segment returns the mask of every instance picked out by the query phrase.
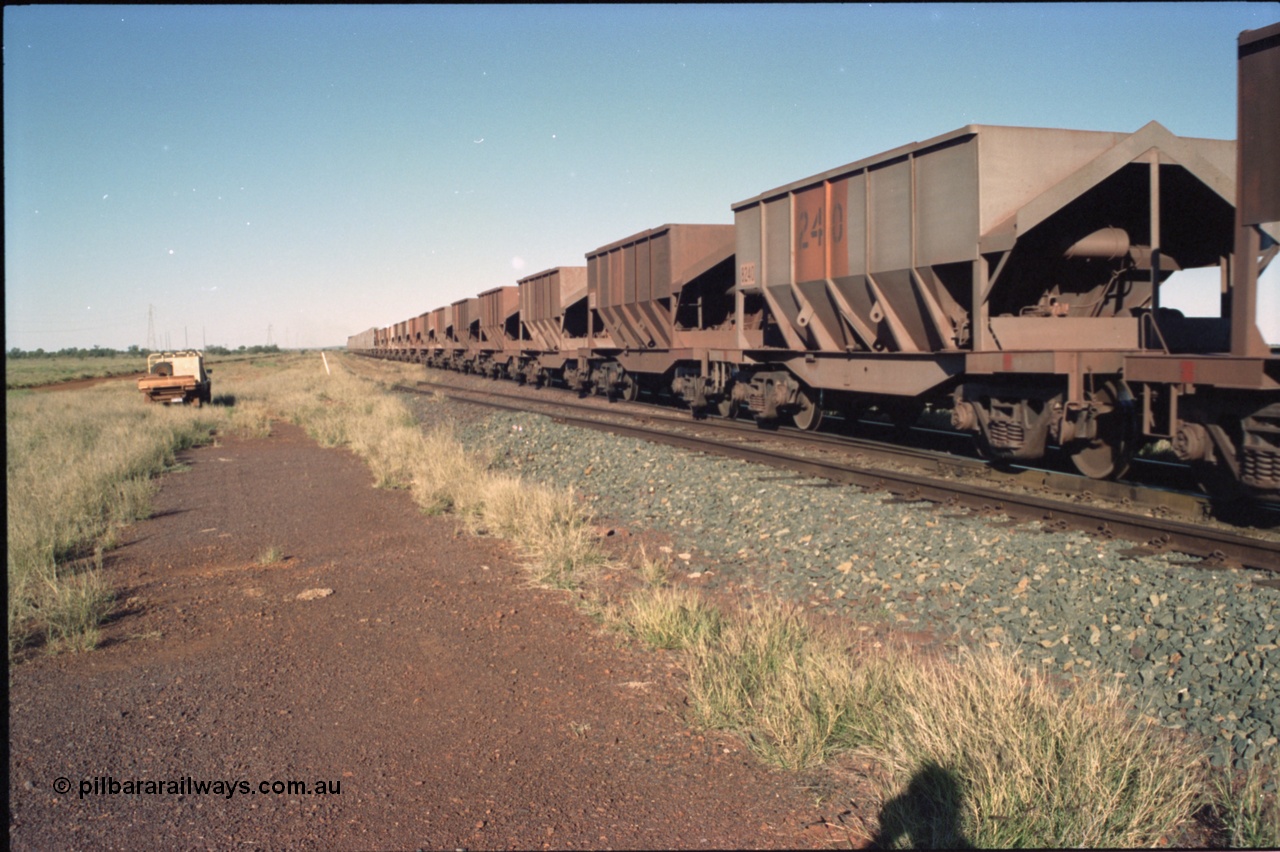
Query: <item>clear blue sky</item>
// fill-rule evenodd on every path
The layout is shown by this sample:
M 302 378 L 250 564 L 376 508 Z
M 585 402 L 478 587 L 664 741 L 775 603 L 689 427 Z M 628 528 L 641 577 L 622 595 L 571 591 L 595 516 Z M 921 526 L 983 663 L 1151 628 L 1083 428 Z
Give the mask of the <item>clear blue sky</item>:
M 975 123 L 1134 131 L 1153 118 L 1181 135 L 1234 139 L 1236 34 L 1280 20 L 1276 3 L 1013 5 L 277 7 L 6 7 L 4 11 L 5 348 L 146 345 L 150 305 L 159 346 L 262 344 L 322 347 L 552 266 L 581 264 L 586 251 L 664 222 L 730 223 L 732 203 L 776 186 L 906 143 Z M 1280 299 L 1262 309 L 1280 318 Z

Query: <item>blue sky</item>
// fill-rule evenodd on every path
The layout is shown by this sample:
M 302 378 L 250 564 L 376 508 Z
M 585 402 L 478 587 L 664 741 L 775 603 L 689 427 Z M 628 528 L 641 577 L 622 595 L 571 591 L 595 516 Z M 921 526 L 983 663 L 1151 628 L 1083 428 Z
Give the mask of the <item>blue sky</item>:
M 150 309 L 159 346 L 248 345 L 325 346 L 552 266 L 582 264 L 586 251 L 664 222 L 730 223 L 732 203 L 793 180 L 971 123 L 1134 131 L 1153 118 L 1180 135 L 1235 138 L 1235 37 L 1280 19 L 1278 3 L 1018 4 L 1007 5 L 218 7 L 9 6 L 4 11 L 6 348 L 146 345 Z M 1280 342 L 1280 297 L 1272 285 L 1260 307 Z

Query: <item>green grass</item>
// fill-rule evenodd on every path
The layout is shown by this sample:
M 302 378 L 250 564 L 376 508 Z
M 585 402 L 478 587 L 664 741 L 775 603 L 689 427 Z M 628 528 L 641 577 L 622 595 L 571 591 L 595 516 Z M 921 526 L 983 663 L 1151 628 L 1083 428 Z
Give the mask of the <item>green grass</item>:
M 1214 776 L 1214 798 L 1217 812 L 1227 844 L 1232 848 L 1273 849 L 1280 848 L 1280 804 L 1274 794 L 1267 794 L 1264 789 L 1266 779 L 1280 780 L 1280 758 L 1273 752 L 1270 761 L 1254 761 L 1244 773 L 1234 776 L 1225 773 Z
M 127 375 L 145 372 L 147 359 L 145 355 L 134 356 L 122 354 L 94 357 L 80 357 L 64 356 L 5 358 L 6 389 L 11 390 L 36 387 L 81 379 Z M 206 356 L 205 361 L 207 367 L 246 361 L 251 356 L 241 355 L 224 355 L 220 356 Z M 214 375 L 215 387 L 219 376 Z
M 6 388 L 12 389 L 33 387 L 78 379 L 146 372 L 146 356 L 115 355 L 98 357 L 72 357 L 66 356 L 10 358 L 5 358 Z

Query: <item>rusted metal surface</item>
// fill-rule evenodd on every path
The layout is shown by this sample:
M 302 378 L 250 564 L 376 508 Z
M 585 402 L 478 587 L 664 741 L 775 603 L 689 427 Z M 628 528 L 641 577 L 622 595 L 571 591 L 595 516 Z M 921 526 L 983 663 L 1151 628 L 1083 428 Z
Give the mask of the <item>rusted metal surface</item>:
M 426 312 L 416 317 L 410 321 L 410 346 L 416 352 L 420 352 L 425 349 L 428 339 L 427 327 L 430 313 Z
M 1137 348 L 1139 320 L 1130 313 L 1150 300 L 1152 206 L 1132 200 L 1149 195 L 1152 152 L 1170 152 L 1158 168 L 1167 199 L 1155 199 L 1155 210 L 1172 207 L 1186 221 L 1166 222 L 1164 251 L 1185 266 L 1214 264 L 1225 252 L 1232 191 L 1227 169 L 1233 160 L 1230 142 L 1178 138 L 1154 122 L 1132 134 L 971 125 L 927 141 L 898 148 L 736 203 L 738 288 L 763 295 L 778 321 L 779 347 L 821 353 L 871 352 L 881 354 L 1027 348 L 1043 329 L 1019 326 L 1035 318 L 1109 319 L 1095 328 L 1082 323 L 1058 336 L 1066 349 Z M 1108 290 L 1111 275 L 1127 261 L 1136 268 L 1123 295 Z M 1004 341 L 988 327 L 989 315 L 1003 313 Z M 744 349 L 755 343 L 743 334 Z M 1175 268 L 1167 262 L 1159 276 Z M 1214 240 L 1202 232 L 1216 229 Z
M 377 328 L 370 328 L 348 338 L 348 349 L 355 352 L 370 352 L 375 348 L 376 342 Z
M 677 314 L 685 288 L 699 286 L 701 278 L 732 259 L 734 248 L 734 230 L 732 226 L 669 224 L 641 232 L 588 253 L 588 288 L 615 348 L 631 350 L 670 349 L 689 345 L 677 323 Z M 705 330 L 708 324 L 698 326 L 696 319 L 684 329 Z M 734 345 L 727 335 L 725 341 L 706 345 Z
M 479 327 L 484 349 L 496 351 L 518 351 L 521 333 L 519 326 L 519 294 L 517 286 L 504 286 L 482 292 L 479 297 Z
M 1280 238 L 1280 71 L 1280 23 L 1262 29 L 1246 31 L 1240 35 L 1238 50 L 1238 133 L 1240 152 L 1237 170 L 1237 182 L 1240 192 L 1235 228 L 1235 267 L 1233 271 L 1230 317 L 1232 322 L 1231 353 L 1238 357 L 1266 355 L 1269 351 L 1256 326 L 1257 281 L 1259 273 L 1258 255 L 1263 248 L 1263 233 L 1273 243 Z
M 475 343 L 479 343 L 479 299 L 474 297 L 455 301 L 451 306 L 451 338 L 456 348 L 469 348 Z
M 447 317 L 448 309 L 442 307 L 431 310 L 428 315 L 427 335 L 429 340 L 435 345 L 440 345 L 446 340 L 449 323 Z
M 588 305 L 587 267 L 558 267 L 527 276 L 518 282 L 520 315 L 530 339 L 528 349 L 540 352 L 556 352 L 563 348 L 577 349 L 588 344 L 591 317 Z
M 1162 438 L 1214 488 L 1241 488 L 1252 497 L 1280 495 L 1280 360 L 1263 346 L 1255 324 L 1256 272 L 1275 255 L 1280 209 L 1279 25 L 1240 35 L 1240 159 L 1234 142 L 1177 137 L 1153 121 L 1130 133 L 971 125 L 786 184 L 734 205 L 734 226 L 668 224 L 589 251 L 585 275 L 580 267 L 557 267 L 431 313 L 374 333 L 374 354 L 426 360 L 429 365 L 568 384 L 581 392 L 633 398 L 643 389 L 671 393 L 698 414 L 750 411 L 764 423 L 790 422 L 814 430 L 833 409 L 847 418 L 873 405 L 905 429 L 926 405 L 951 406 L 953 426 L 973 434 L 983 454 L 999 459 L 1036 459 L 1056 445 L 1091 478 L 1119 477 L 1143 442 Z M 1225 315 L 1189 318 L 1160 307 L 1160 285 L 1179 269 L 1219 267 Z

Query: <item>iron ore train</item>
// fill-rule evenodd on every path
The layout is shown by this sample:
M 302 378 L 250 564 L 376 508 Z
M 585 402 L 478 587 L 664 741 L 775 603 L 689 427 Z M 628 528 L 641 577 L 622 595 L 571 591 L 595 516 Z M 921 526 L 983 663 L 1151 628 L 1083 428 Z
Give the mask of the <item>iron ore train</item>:
M 971 125 L 772 189 L 733 205 L 733 225 L 665 224 L 588 251 L 585 266 L 558 267 L 348 339 L 355 353 L 635 399 L 641 389 L 665 390 L 698 413 L 743 414 L 815 429 L 829 410 L 851 417 L 873 405 L 905 427 L 929 404 L 950 408 L 953 426 L 972 432 L 982 453 L 994 460 L 1034 460 L 1056 444 L 1087 477 L 1116 477 L 1144 442 L 1163 438 L 1212 485 L 1280 499 L 1280 354 L 1267 347 L 1256 326 L 1257 276 L 1275 256 L 1280 233 L 1280 28 L 1279 24 L 1239 35 L 1238 142 L 1178 137 L 1154 121 L 1132 133 Z M 1177 270 L 1211 266 L 1220 269 L 1221 317 L 1193 319 L 1160 305 L 1160 285 Z

